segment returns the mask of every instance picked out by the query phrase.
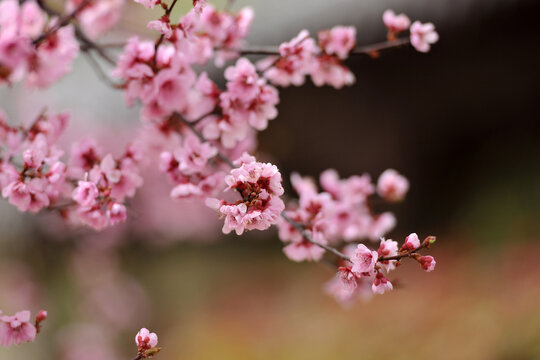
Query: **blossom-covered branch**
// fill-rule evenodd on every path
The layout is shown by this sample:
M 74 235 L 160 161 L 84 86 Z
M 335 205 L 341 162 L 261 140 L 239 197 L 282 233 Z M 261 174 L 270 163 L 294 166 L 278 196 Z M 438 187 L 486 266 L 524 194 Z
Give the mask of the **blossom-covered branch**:
M 11 125 L 4 113 L 0 111 L 0 185 L 2 196 L 22 212 L 56 211 L 69 223 L 100 230 L 127 220 L 127 202 L 143 184 L 142 173 L 156 171 L 150 167 L 158 162 L 158 169 L 171 183 L 170 197 L 175 200 L 197 199 L 215 210 L 224 221 L 222 231 L 239 235 L 252 230 L 265 230 L 275 225 L 284 244 L 283 252 L 292 261 L 320 261 L 329 253 L 338 274 L 325 288 L 341 302 L 349 302 L 363 294 L 383 293 L 394 288 L 386 276 L 405 258 L 416 260 L 426 272 L 434 270 L 435 260 L 430 256 L 421 256 L 418 252 L 430 246 L 435 239 L 429 236 L 421 243 L 416 233 L 410 234 L 399 249 L 398 242 L 384 238 L 395 226 L 396 218 L 390 211 L 376 213 L 372 203 L 376 197 L 390 204 L 403 200 L 409 188 L 409 181 L 394 169 L 385 170 L 374 184 L 368 174 L 341 178 L 336 170 L 328 169 L 321 174 L 319 183 L 293 172 L 290 180 L 299 199 L 285 201 L 281 173 L 275 164 L 259 161 L 255 156 L 258 133 L 265 130 L 278 114 L 280 87 L 303 85 L 308 78 L 317 86 L 330 86 L 337 89 L 353 85 L 357 79 L 345 62 L 351 55 L 366 54 L 374 58 L 383 50 L 410 44 L 420 52 L 427 52 L 439 38 L 432 23 L 412 22 L 407 16 L 388 10 L 382 17 L 388 32 L 386 41 L 366 46 L 356 45 L 356 27 L 342 25 L 319 31 L 314 37 L 306 30 L 275 48 L 249 46 L 245 43 L 255 14 L 250 7 L 237 12 L 221 11 L 201 0 L 195 0 L 191 11 L 177 19 L 171 19 L 176 0 L 167 5 L 159 0 L 134 0 L 147 8 L 162 7 L 163 15 L 145 26 L 159 34 L 156 40 L 143 40 L 136 36 L 128 38 L 117 61 L 95 39 L 113 27 L 120 17 L 123 0 L 68 0 L 63 12 L 52 9 L 42 0 L 3 0 L 0 6 L 0 85 L 24 81 L 28 87 L 47 88 L 70 72 L 72 63 L 81 50 L 88 53 L 92 65 L 105 81 L 124 92 L 127 105 L 140 104 L 141 129 L 118 157 L 103 149 L 93 139 L 82 139 L 73 144 L 67 157 L 57 142 L 69 123 L 69 113 L 40 112 L 28 125 Z M 33 340 L 46 314 L 42 313 L 32 325 L 27 311 L 11 317 L 0 317 L 0 346 Z M 143 328 L 136 336 L 137 359 L 152 357 L 158 352 L 157 335 Z M 220 88 L 203 69 L 211 61 L 224 68 L 225 88 Z M 89 51 L 94 51 L 115 68 L 111 74 L 119 82 L 111 82 Z M 263 55 L 255 64 L 243 55 Z M 368 249 L 367 241 L 378 242 L 377 250 Z

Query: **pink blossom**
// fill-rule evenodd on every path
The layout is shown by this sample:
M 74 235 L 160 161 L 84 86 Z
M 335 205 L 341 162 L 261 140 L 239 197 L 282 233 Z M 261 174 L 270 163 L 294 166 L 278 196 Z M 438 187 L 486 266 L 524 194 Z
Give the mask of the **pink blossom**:
M 410 37 L 411 43 L 417 51 L 425 53 L 429 51 L 431 47 L 431 45 L 437 42 L 439 38 L 438 34 L 435 30 L 435 26 L 431 23 L 427 23 L 423 24 L 419 21 L 415 21 L 410 28 Z
M 107 212 L 107 215 L 110 221 L 111 225 L 115 225 L 126 220 L 127 216 L 127 211 L 125 206 L 121 204 L 117 203 L 113 203 L 109 205 L 109 208 Z
M 24 67 L 28 58 L 32 53 L 32 47 L 31 40 L 27 37 L 15 34 L 11 35 L 0 34 L 0 63 L 11 71 L 13 72 L 17 70 L 17 68 Z
M 305 80 L 305 75 L 309 73 L 312 65 L 314 54 L 319 52 L 314 40 L 310 36 L 308 30 L 302 30 L 298 35 L 289 42 L 282 43 L 279 47 L 280 56 L 277 60 L 269 57 L 266 61 L 268 65 L 263 65 L 261 70 L 265 70 L 264 76 L 273 84 L 285 87 L 291 85 L 299 86 L 303 84 Z M 269 68 L 267 67 L 271 64 L 274 64 Z
M 31 200 L 31 196 L 30 191 L 27 184 L 19 180 L 18 180 L 9 184 L 2 189 L 2 196 L 9 199 L 10 204 L 16 206 L 19 210 L 23 212 L 28 210 Z
M 85 34 L 92 39 L 95 39 L 108 31 L 117 24 L 122 14 L 122 9 L 126 0 L 96 0 L 91 2 L 78 12 L 77 17 Z M 80 4 L 81 0 L 71 0 L 67 2 L 66 10 L 71 13 Z
M 72 197 L 77 203 L 83 207 L 88 208 L 93 206 L 97 202 L 97 198 L 99 191 L 95 184 L 95 183 L 87 181 L 79 181 L 77 187 L 73 191 Z
M 78 208 L 76 212 L 78 221 L 79 220 L 84 224 L 94 228 L 96 230 L 101 230 L 105 228 L 105 227 L 109 225 L 109 219 L 106 213 L 100 208 L 95 206 L 89 209 L 84 207 Z
M 415 233 L 411 233 L 410 235 L 406 237 L 404 244 L 402 245 L 401 250 L 406 251 L 413 251 L 417 249 L 421 244 L 417 234 Z
M 283 248 L 283 251 L 287 257 L 291 260 L 296 262 L 307 261 L 318 261 L 322 259 L 325 252 L 324 249 L 306 240 L 299 242 L 292 242 Z M 326 241 L 320 242 L 321 243 L 326 244 Z
M 374 279 L 373 280 L 372 285 L 372 289 L 373 293 L 380 294 L 384 294 L 386 291 L 393 290 L 393 287 L 390 281 L 386 278 L 384 276 L 381 272 L 377 272 Z
M 224 74 L 227 81 L 227 88 L 233 97 L 244 99 L 242 101 L 248 102 L 254 99 L 259 93 L 259 85 L 261 84 L 254 65 L 246 58 L 240 58 L 237 62 L 235 66 L 231 66 L 226 69 Z
M 278 222 L 281 213 L 285 207 L 280 197 L 284 192 L 281 182 L 281 175 L 275 165 L 257 162 L 254 157 L 244 153 L 242 157 L 234 163 L 240 167 L 231 170 L 230 174 L 224 178 L 228 187 L 227 190 L 232 189 L 237 190 L 241 195 L 243 200 L 233 204 L 215 199 L 207 199 L 207 205 L 215 209 L 225 218 L 223 232 L 227 234 L 233 230 L 239 235 L 245 231 L 254 229 L 263 230 Z
M 0 346 L 9 347 L 13 345 L 17 345 L 23 342 L 31 342 L 35 340 L 36 334 L 36 328 L 30 321 L 30 311 L 21 311 L 12 316 L 0 316 Z
M 402 13 L 398 15 L 392 10 L 388 8 L 383 14 L 383 22 L 390 32 L 394 33 L 398 33 L 407 30 L 409 27 L 411 22 L 407 15 Z
M 422 267 L 426 272 L 430 272 L 434 270 L 435 268 L 436 263 L 435 259 L 431 256 L 421 256 L 418 260 L 418 261 Z
M 153 8 L 158 4 L 160 3 L 160 0 L 134 0 L 135 2 L 140 4 L 144 6 L 146 8 Z
M 351 270 L 358 276 L 363 276 L 364 273 L 371 274 L 373 271 L 378 258 L 377 252 L 369 249 L 363 244 L 359 244 L 356 249 L 351 259 L 353 265 Z
M 135 342 L 139 350 L 147 350 L 157 346 L 158 342 L 158 336 L 154 333 L 150 333 L 148 329 L 144 328 L 140 328 L 142 329 L 136 334 L 135 338 Z
M 134 36 L 129 38 L 128 42 L 124 49 L 124 51 L 119 57 L 116 67 L 111 74 L 115 77 L 126 79 L 139 79 L 144 77 L 153 75 L 152 68 L 146 63 L 153 59 L 155 51 L 153 42 L 149 41 L 139 41 L 138 37 Z
M 192 174 L 204 170 L 209 160 L 217 155 L 218 151 L 215 147 L 206 142 L 204 143 L 199 140 L 196 136 L 190 134 L 185 138 L 183 146 L 175 152 L 175 157 L 179 164 L 179 170 L 186 174 Z
M 68 163 L 70 175 L 77 178 L 82 178 L 86 172 L 90 171 L 94 166 L 100 162 L 102 151 L 94 140 L 85 139 L 80 141 L 73 143 L 70 158 Z
M 374 217 L 369 227 L 368 236 L 371 240 L 375 240 L 379 239 L 386 234 L 392 230 L 395 226 L 397 221 L 394 215 L 390 212 L 386 212 L 381 214 Z
M 229 149 L 236 147 L 237 143 L 247 138 L 250 131 L 250 129 L 247 123 L 237 122 L 232 122 L 228 116 L 220 117 L 213 115 L 209 115 L 200 121 L 197 125 L 201 130 L 204 137 L 209 140 L 219 140 L 222 146 Z
M 379 248 L 377 252 L 379 257 L 392 257 L 398 255 L 398 242 L 391 240 L 386 240 L 383 238 L 381 238 L 381 242 Z M 396 269 L 396 260 L 386 260 L 378 262 L 385 268 L 386 272 Z
M 164 21 L 163 19 L 158 19 L 160 20 L 155 20 L 151 21 L 147 24 L 147 28 L 151 30 L 154 30 L 158 32 L 163 35 L 167 39 L 171 38 L 173 31 L 171 27 L 169 22 Z
M 67 25 L 59 29 L 53 34 L 49 36 L 38 45 L 36 54 L 31 60 L 31 65 L 27 80 L 27 84 L 31 87 L 36 87 L 43 88 L 49 86 L 66 74 L 71 71 L 71 64 L 79 52 L 79 46 L 75 36 L 75 31 L 73 25 Z
M 115 175 L 117 170 L 120 175 L 117 181 L 112 184 L 111 195 L 114 198 L 119 201 L 123 201 L 127 197 L 132 197 L 135 195 L 136 189 L 143 185 L 143 179 L 140 174 L 140 169 L 132 158 L 124 157 L 120 162 L 119 168 L 112 171 Z M 109 180 L 111 175 L 108 175 Z
M 22 33 L 32 38 L 38 37 L 42 32 L 45 25 L 47 19 L 46 15 L 36 2 L 32 0 L 33 1 L 26 1 L 21 5 L 20 20 L 21 20 L 20 29 Z
M 202 72 L 199 77 L 195 85 L 188 94 L 188 100 L 182 114 L 187 120 L 192 121 L 201 119 L 205 115 L 211 112 L 216 106 L 220 92 L 216 85 L 208 76 L 206 72 Z
M 355 81 L 355 77 L 353 73 L 339 61 L 336 57 L 328 55 L 320 55 L 315 58 L 310 73 L 313 83 L 317 86 L 329 85 L 337 89 L 340 89 L 346 86 L 352 85 Z
M 381 174 L 378 180 L 377 185 L 377 191 L 380 196 L 389 201 L 394 201 L 392 202 L 400 201 L 404 198 L 409 188 L 409 181 L 405 177 L 401 175 L 396 171 L 392 169 L 388 169 Z
M 308 177 L 301 177 L 298 173 L 294 172 L 291 175 L 291 183 L 293 187 L 296 192 L 301 198 L 304 196 L 313 196 L 317 194 L 317 187 L 313 179 Z
M 356 29 L 352 26 L 336 26 L 329 30 L 320 31 L 318 35 L 319 45 L 326 54 L 338 56 L 341 59 L 346 59 L 350 51 L 355 47 L 356 41 Z

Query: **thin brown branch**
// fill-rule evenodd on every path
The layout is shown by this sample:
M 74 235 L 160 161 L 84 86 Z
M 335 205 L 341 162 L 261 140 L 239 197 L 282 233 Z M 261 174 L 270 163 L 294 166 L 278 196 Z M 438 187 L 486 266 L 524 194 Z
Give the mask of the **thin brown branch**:
M 194 124 L 190 122 L 183 118 L 180 114 L 177 113 L 173 114 L 173 115 L 175 119 L 180 121 L 188 127 L 189 127 L 192 132 L 203 142 L 208 142 L 208 140 L 195 128 Z M 227 156 L 222 153 L 218 151 L 218 155 L 216 155 L 230 167 L 233 168 L 237 167 L 233 164 L 233 163 Z
M 428 247 L 429 242 L 425 241 L 419 246 L 419 247 L 413 250 L 400 254 L 393 256 L 383 257 L 385 256 L 380 256 L 377 261 L 379 262 L 393 260 L 399 260 L 406 257 L 414 257 L 418 251 L 424 248 Z
M 318 242 L 313 239 L 307 232 L 302 225 L 296 222 L 290 218 L 283 211 L 280 216 L 297 230 L 301 233 L 304 238 L 311 243 L 324 249 L 334 254 L 344 260 L 351 261 L 351 259 L 346 255 L 334 248 Z
M 35 40 L 33 41 L 34 45 L 37 45 L 48 37 L 55 33 L 59 29 L 69 24 L 76 16 L 91 0 L 83 0 L 72 12 L 60 18 L 59 19 L 56 24 L 46 31 Z M 38 4 L 43 8 L 43 2 L 38 0 Z M 55 12 L 54 11 L 54 15 L 59 16 L 59 13 Z M 53 10 L 49 8 L 51 11 Z
M 409 44 L 410 42 L 409 38 L 398 38 L 400 39 L 386 41 L 364 46 L 359 46 L 352 50 L 350 54 L 351 56 L 360 55 L 373 55 L 373 53 L 388 49 L 395 48 L 405 45 Z M 278 48 L 274 46 L 264 46 L 260 47 L 252 47 L 237 49 L 229 49 L 229 50 L 237 52 L 241 55 L 253 55 L 276 56 L 280 55 Z
M 73 25 L 75 29 L 75 34 L 77 38 L 81 44 L 81 49 L 84 51 L 91 49 L 95 51 L 104 59 L 111 65 L 115 65 L 116 63 L 100 46 L 88 38 L 80 28 L 78 25 L 74 24 Z M 38 6 L 43 10 L 50 16 L 55 16 L 60 17 L 61 13 L 48 6 L 43 0 L 37 0 Z M 66 17 L 62 27 L 70 23 L 73 17 Z M 80 10 L 78 6 L 77 9 Z
M 85 57 L 88 61 L 91 66 L 94 70 L 98 77 L 109 86 L 113 88 L 118 90 L 123 88 L 123 84 L 116 83 L 107 76 L 107 75 L 101 67 L 97 60 L 93 57 L 92 53 L 87 50 L 82 50 L 85 51 L 86 56 Z

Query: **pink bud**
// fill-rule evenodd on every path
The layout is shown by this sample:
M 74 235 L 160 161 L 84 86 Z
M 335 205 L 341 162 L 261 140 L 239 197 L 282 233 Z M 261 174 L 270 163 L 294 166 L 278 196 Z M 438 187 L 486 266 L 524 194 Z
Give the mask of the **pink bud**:
M 423 256 L 419 258 L 418 261 L 422 267 L 426 272 L 430 272 L 434 270 L 435 268 L 436 263 L 435 259 L 431 256 Z
M 143 328 L 136 334 L 135 341 L 139 349 L 143 350 L 147 350 L 156 346 L 157 346 L 158 342 L 158 336 L 154 333 L 150 333 L 148 329 L 144 328 Z
M 420 241 L 416 233 L 411 233 L 410 235 L 406 237 L 405 242 L 402 246 L 401 249 L 403 251 L 413 251 L 419 247 L 420 247 Z

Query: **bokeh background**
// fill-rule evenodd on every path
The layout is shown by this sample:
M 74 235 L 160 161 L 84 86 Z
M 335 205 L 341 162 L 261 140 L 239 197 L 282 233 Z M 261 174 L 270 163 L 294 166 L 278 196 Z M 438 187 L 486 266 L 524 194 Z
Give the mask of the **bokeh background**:
M 347 61 L 357 78 L 355 86 L 340 91 L 308 85 L 280 90 L 280 114 L 260 136 L 259 150 L 277 164 L 286 178 L 293 171 L 316 177 L 324 169 L 335 168 L 344 176 L 368 172 L 375 177 L 386 168 L 396 168 L 410 179 L 412 186 L 406 201 L 392 208 L 400 221 L 389 237 L 401 240 L 411 231 L 439 236 L 433 252 L 437 260 L 437 271 L 427 274 L 409 262 L 396 275 L 396 291 L 344 309 L 323 293 L 322 286 L 334 274 L 318 264 L 294 264 L 285 258 L 275 232 L 253 233 L 240 237 L 222 236 L 214 214 L 195 203 L 176 203 L 168 200 L 166 182 L 140 194 L 135 203 L 146 204 L 145 197 L 161 197 L 163 201 L 136 209 L 135 222 L 98 234 L 67 228 L 52 215 L 30 216 L 20 214 L 4 201 L 0 203 L 0 306 L 7 314 L 22 308 L 48 308 L 50 316 L 35 344 L 0 351 L 0 359 L 114 360 L 131 358 L 135 352 L 132 336 L 143 325 L 160 334 L 161 359 L 329 359 L 350 358 L 377 359 L 540 359 L 540 162 L 538 13 L 540 2 L 532 0 L 348 0 L 332 1 L 312 0 L 238 1 L 234 8 L 251 5 L 257 13 L 248 42 L 259 45 L 276 45 L 306 28 L 313 32 L 339 24 L 357 26 L 359 45 L 379 42 L 386 36 L 380 17 L 385 8 L 407 13 L 412 19 L 435 22 L 441 39 L 427 56 L 408 48 L 386 51 L 377 61 L 363 56 Z M 90 134 L 101 139 L 105 148 L 118 149 L 131 136 L 138 123 L 137 109 L 125 109 L 122 94 L 109 89 L 98 78 L 82 56 L 71 74 L 46 92 L 29 92 L 22 87 L 0 88 L 0 106 L 14 119 L 30 119 L 46 105 L 51 111 L 70 108 L 74 120 L 65 141 Z M 130 32 L 151 36 L 142 25 L 157 15 L 129 3 L 121 24 L 105 41 L 121 40 Z M 189 7 L 185 0 L 177 15 Z

